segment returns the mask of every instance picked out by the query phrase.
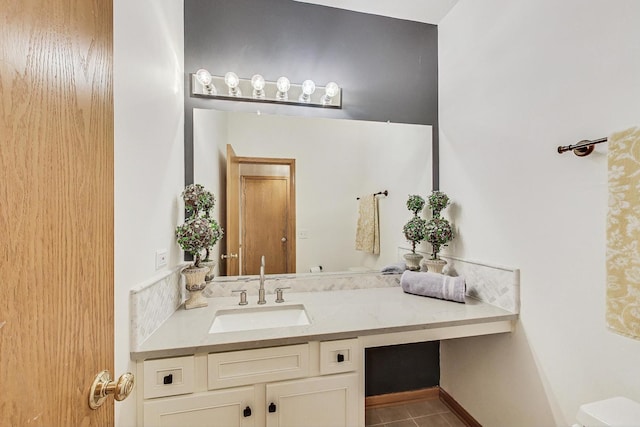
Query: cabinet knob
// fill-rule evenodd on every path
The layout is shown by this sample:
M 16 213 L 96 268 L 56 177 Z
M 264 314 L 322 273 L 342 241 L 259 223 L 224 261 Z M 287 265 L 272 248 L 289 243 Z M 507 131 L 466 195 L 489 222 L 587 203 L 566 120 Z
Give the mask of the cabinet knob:
M 163 383 L 164 385 L 168 385 L 172 384 L 173 380 L 173 374 L 170 374 L 163 377 Z
M 337 362 L 339 363 L 344 362 L 345 358 L 343 354 L 338 353 L 337 356 Z
M 276 409 L 276 405 L 272 402 L 268 407 L 268 412 L 271 413 L 275 413 L 277 408 Z
M 243 416 L 246 417 L 250 417 L 252 413 L 251 409 L 248 405 L 243 411 Z

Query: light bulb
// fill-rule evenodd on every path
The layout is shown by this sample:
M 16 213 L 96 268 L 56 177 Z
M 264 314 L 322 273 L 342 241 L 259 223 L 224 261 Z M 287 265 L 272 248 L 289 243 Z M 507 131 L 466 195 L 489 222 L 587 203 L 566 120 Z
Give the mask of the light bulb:
M 325 87 L 325 94 L 322 98 L 321 100 L 323 105 L 327 105 L 332 103 L 332 98 L 336 96 L 338 94 L 339 90 L 339 86 L 334 82 L 329 82 Z
M 212 83 L 212 76 L 208 70 L 204 69 L 198 69 L 195 74 L 197 81 L 201 83 L 208 94 L 212 94 L 216 95 L 217 91 L 215 87 Z
M 241 92 L 239 88 L 238 87 L 240 81 L 237 75 L 233 72 L 227 72 L 224 79 L 229 89 L 229 95 L 232 96 L 241 96 Z
M 258 74 L 256 74 L 252 77 L 251 82 L 251 84 L 253 88 L 253 98 L 262 99 L 266 98 L 265 97 L 264 88 L 266 83 L 264 77 Z
M 311 80 L 305 80 L 302 84 L 302 93 L 299 98 L 299 101 L 307 103 L 310 102 L 310 97 L 315 91 L 315 83 Z
M 276 99 L 281 100 L 281 101 L 288 100 L 288 92 L 290 88 L 290 82 L 288 78 L 284 76 L 282 76 L 277 80 L 276 85 L 278 90 L 276 95 Z

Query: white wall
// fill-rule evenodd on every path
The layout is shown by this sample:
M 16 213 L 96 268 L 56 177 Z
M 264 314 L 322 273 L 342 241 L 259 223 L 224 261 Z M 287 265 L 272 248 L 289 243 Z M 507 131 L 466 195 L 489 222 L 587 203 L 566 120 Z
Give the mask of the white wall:
M 155 256 L 156 249 L 166 249 L 168 253 L 168 269 L 178 264 L 182 255 L 174 239 L 174 229 L 179 220 L 178 197 L 184 185 L 183 147 L 184 135 L 183 66 L 183 3 L 170 0 L 114 0 L 114 97 L 115 157 L 115 376 L 128 371 L 136 372 L 129 356 L 129 290 L 135 285 L 156 275 Z M 135 426 L 136 397 L 134 392 L 126 401 L 116 403 L 116 426 Z
M 363 266 L 377 268 L 396 261 L 398 245 L 409 246 L 402 235 L 402 226 L 412 217 L 405 204 L 409 194 L 427 195 L 431 188 L 431 126 L 331 119 L 262 115 L 247 113 L 223 113 L 211 110 L 194 110 L 194 170 L 195 182 L 206 179 L 214 185 L 221 182 L 214 175 L 220 170 L 217 166 L 225 160 L 224 146 L 230 142 L 238 156 L 296 158 L 296 176 L 297 232 L 305 230 L 308 238 L 297 240 L 297 272 L 308 272 L 311 266 L 322 265 L 325 271 L 343 271 L 351 267 Z M 390 196 L 379 198 L 381 252 L 379 258 L 354 250 L 358 208 L 357 196 L 388 189 Z M 228 126 L 224 132 L 220 123 L 220 114 L 228 114 Z M 213 156 L 216 151 L 221 158 L 217 160 Z M 223 194 L 221 187 L 216 195 Z M 216 150 L 215 143 L 221 144 Z
M 522 313 L 514 334 L 442 342 L 441 384 L 484 426 L 570 425 L 581 403 L 623 394 L 640 402 L 640 342 L 609 333 L 605 325 L 605 220 L 607 205 L 606 143 L 587 158 L 555 153 L 557 146 L 575 143 L 582 139 L 599 138 L 640 123 L 640 2 L 629 0 L 554 1 L 550 0 L 461 0 L 439 26 L 440 153 L 441 187 L 457 203 L 452 212 L 459 236 L 447 251 L 462 256 L 521 268 Z

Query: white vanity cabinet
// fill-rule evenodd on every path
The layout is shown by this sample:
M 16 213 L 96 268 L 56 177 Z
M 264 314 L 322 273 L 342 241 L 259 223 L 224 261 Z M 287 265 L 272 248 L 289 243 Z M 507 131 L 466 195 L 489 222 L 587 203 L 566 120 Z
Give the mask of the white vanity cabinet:
M 169 426 L 225 427 L 229 426 L 248 427 L 355 426 L 364 424 L 364 396 L 362 370 L 362 352 L 358 338 L 338 341 L 316 342 L 286 346 L 195 355 L 142 361 L 138 365 L 138 375 L 142 375 L 142 386 L 138 393 L 142 405 L 139 415 L 139 425 L 144 427 Z

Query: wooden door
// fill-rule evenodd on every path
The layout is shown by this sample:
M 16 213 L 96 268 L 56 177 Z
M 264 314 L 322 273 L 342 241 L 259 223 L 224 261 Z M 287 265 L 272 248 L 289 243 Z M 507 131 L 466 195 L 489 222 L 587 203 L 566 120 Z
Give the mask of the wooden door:
M 225 251 L 225 259 L 221 264 L 220 269 L 221 275 L 234 276 L 239 274 L 239 261 L 238 257 L 240 242 L 239 213 L 240 210 L 239 185 L 239 162 L 235 152 L 232 146 L 227 143 L 226 178 L 226 204 Z
M 103 369 L 113 370 L 113 257 L 114 241 L 112 53 L 113 25 L 112 0 L 0 0 L 0 231 L 0 257 L 2 282 L 0 291 L 0 426 L 113 426 L 113 398 L 97 410 L 88 409 L 88 392 L 95 375 Z
M 266 256 L 265 273 L 274 274 L 292 272 L 288 264 L 289 256 L 288 252 L 289 242 L 288 228 L 290 212 L 289 201 L 289 177 L 277 176 L 273 177 L 265 176 L 242 176 L 241 188 L 242 236 L 242 273 L 251 275 L 260 273 L 261 256 Z

